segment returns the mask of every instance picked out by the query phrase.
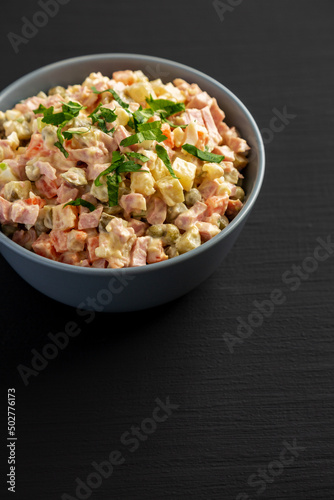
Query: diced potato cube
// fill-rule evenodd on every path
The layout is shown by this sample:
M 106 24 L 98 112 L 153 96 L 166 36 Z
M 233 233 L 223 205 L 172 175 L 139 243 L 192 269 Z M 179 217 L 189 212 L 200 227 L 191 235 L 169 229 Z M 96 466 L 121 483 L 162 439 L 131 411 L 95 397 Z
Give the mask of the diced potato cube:
M 38 180 L 41 176 L 41 173 L 39 168 L 34 162 L 34 160 L 29 160 L 26 165 L 25 168 L 25 173 L 29 180 L 34 182 Z
M 6 162 L 2 162 L 4 163 L 0 163 L 0 185 L 8 183 L 12 181 L 18 181 L 18 179 L 14 174 L 11 169 L 7 164 Z
M 155 179 L 149 171 L 139 171 L 135 172 L 130 173 L 131 183 L 130 187 L 132 192 L 140 193 L 146 196 L 152 195 L 155 191 L 154 184 L 155 186 Z
M 176 247 L 177 251 L 181 254 L 185 253 L 198 247 L 201 245 L 201 237 L 199 231 L 199 229 L 195 226 L 191 226 L 188 230 L 183 233 L 176 243 Z
M 237 184 L 239 179 L 239 174 L 237 169 L 233 167 L 232 168 L 229 172 L 224 171 L 224 176 L 225 180 L 233 184 Z
M 215 191 L 216 196 L 221 196 L 225 194 L 227 194 L 229 197 L 231 194 L 231 189 L 232 185 L 227 182 L 225 182 L 224 178 L 219 178 L 215 180 L 215 181 L 218 187 L 217 186 L 216 193 Z
M 87 237 L 87 233 L 84 231 L 79 231 L 74 229 L 70 231 L 67 235 L 67 246 L 69 251 L 78 252 L 83 251 L 85 246 L 85 244 Z
M 234 167 L 238 169 L 239 170 L 243 169 L 249 162 L 249 161 L 244 155 L 235 153 L 235 156 Z
M 7 139 L 11 148 L 13 151 L 17 149 L 19 146 L 20 142 L 17 134 L 16 131 L 12 131 L 7 137 Z
M 82 186 L 87 185 L 88 182 L 86 177 L 85 172 L 82 168 L 75 167 L 71 167 L 67 172 L 62 173 L 61 176 L 64 179 L 70 184 L 76 186 Z
M 189 123 L 186 129 L 184 142 L 188 144 L 196 146 L 199 137 L 198 136 L 198 130 L 196 125 L 194 122 L 190 122 L 192 123 Z
M 2 196 L 7 200 L 12 202 L 19 199 L 25 199 L 29 198 L 29 193 L 32 188 L 31 181 L 10 181 L 4 186 Z
M 109 197 L 108 196 L 108 191 L 106 182 L 104 179 L 100 178 L 100 182 L 103 184 L 100 186 L 96 186 L 94 181 L 92 184 L 90 190 L 90 194 L 102 202 L 108 202 Z
M 146 82 L 148 81 L 148 77 L 140 70 L 136 70 L 135 72 L 134 70 L 134 75 L 137 82 Z
M 20 111 L 13 109 L 5 111 L 5 115 L 7 120 L 15 120 L 19 118 L 23 115 L 22 114 Z
M 26 140 L 30 139 L 32 131 L 31 128 L 30 124 L 26 121 L 21 122 L 9 120 L 11 121 L 6 121 L 3 126 L 5 130 L 6 136 L 10 136 L 14 131 L 17 135 L 18 140 Z
M 205 171 L 206 173 L 206 178 L 213 180 L 216 178 L 220 178 L 220 177 L 224 176 L 224 170 L 222 166 L 216 163 L 205 163 L 202 169 L 204 173 Z
M 154 100 L 156 97 L 155 93 L 150 83 L 148 82 L 139 82 L 133 84 L 129 86 L 125 89 L 127 94 L 135 101 L 139 103 L 144 103 L 147 96 L 148 98 L 151 94 Z
M 173 206 L 184 201 L 184 196 L 183 189 L 182 185 L 179 180 L 170 176 L 163 177 L 157 181 L 157 185 L 163 199 L 168 206 Z
M 185 133 L 182 129 L 181 127 L 178 127 L 174 129 L 173 133 L 174 143 L 176 147 L 180 147 L 184 144 L 185 140 Z
M 192 187 L 195 178 L 196 172 L 196 165 L 190 162 L 188 162 L 178 157 L 173 161 L 172 167 L 176 175 L 179 179 L 185 191 L 189 191 Z
M 154 164 L 154 168 L 150 170 L 155 180 L 157 181 L 164 177 L 169 176 L 170 174 L 167 168 L 161 159 L 157 157 L 155 162 Z
M 127 125 L 129 120 L 129 116 L 125 109 L 121 107 L 117 107 L 119 108 L 116 108 L 115 112 L 117 115 L 116 123 L 116 126 L 125 126 Z

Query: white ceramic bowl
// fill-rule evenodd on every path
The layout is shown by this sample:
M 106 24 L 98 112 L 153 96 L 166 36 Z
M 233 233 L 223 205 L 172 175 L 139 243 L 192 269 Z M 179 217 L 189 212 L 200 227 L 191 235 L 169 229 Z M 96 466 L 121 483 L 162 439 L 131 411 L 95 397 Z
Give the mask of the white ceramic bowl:
M 253 118 L 247 109 L 233 93 L 217 81 L 197 70 L 176 62 L 155 57 L 135 54 L 114 54 L 110 53 L 84 56 L 65 60 L 43 67 L 28 74 L 10 85 L 0 93 L 0 110 L 4 111 L 11 108 L 20 100 L 35 95 L 41 90 L 46 91 L 56 85 L 65 86 L 82 82 L 89 73 L 99 71 L 110 77 L 113 71 L 126 69 L 141 70 L 151 79 L 160 77 L 165 83 L 177 77 L 198 85 L 212 96 L 216 97 L 219 104 L 226 114 L 226 121 L 230 126 L 235 125 L 251 147 L 250 162 L 245 171 L 245 188 L 247 196 L 244 207 L 234 220 L 218 235 L 196 249 L 173 259 L 139 268 L 113 269 L 101 269 L 78 267 L 52 261 L 27 250 L 12 241 L 0 231 L 0 249 L 3 256 L 18 274 L 35 288 L 53 299 L 84 310 L 92 310 L 111 312 L 133 311 L 152 307 L 173 300 L 190 291 L 213 273 L 221 263 L 237 239 L 254 205 L 260 191 L 264 175 L 265 159 L 263 142 L 258 128 Z

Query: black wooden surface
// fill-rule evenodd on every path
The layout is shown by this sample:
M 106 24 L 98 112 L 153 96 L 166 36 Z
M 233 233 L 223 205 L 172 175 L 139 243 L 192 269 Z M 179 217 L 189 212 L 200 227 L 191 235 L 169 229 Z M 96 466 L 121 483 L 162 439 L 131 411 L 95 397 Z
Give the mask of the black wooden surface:
M 263 189 L 251 217 L 230 255 L 211 278 L 182 299 L 152 310 L 122 315 L 97 314 L 90 323 L 73 309 L 46 298 L 20 279 L 1 257 L 1 416 L 2 420 L 1 450 L 5 457 L 1 464 L 1 498 L 16 498 L 20 500 L 53 500 L 62 498 L 121 499 L 219 499 L 228 500 L 265 499 L 322 500 L 334 498 L 333 461 L 334 431 L 333 361 L 333 283 L 334 253 L 317 253 L 318 239 L 333 240 L 333 91 L 334 78 L 333 2 L 329 0 L 227 0 L 214 3 L 210 0 L 155 2 L 149 0 L 116 2 L 71 0 L 15 54 L 6 33 L 21 34 L 23 15 L 30 20 L 40 8 L 37 2 L 8 2 L 1 7 L 1 88 L 33 69 L 66 57 L 103 52 L 132 52 L 160 56 L 190 65 L 221 81 L 243 101 L 254 116 L 266 139 L 267 168 Z M 31 366 L 32 348 L 40 352 L 49 341 L 48 334 L 62 331 L 72 321 L 81 332 L 25 386 L 16 366 Z M 17 403 L 16 495 L 6 491 L 6 427 L 7 387 L 15 387 Z M 106 461 L 113 450 L 119 450 L 124 459 L 92 494 L 75 493 L 76 477 L 85 480 L 94 470 L 92 463 Z M 248 335 L 231 350 L 231 340 L 237 338 L 238 317 L 257 322 L 255 301 L 267 301 L 271 298 L 281 299 Z M 150 419 L 157 405 L 156 398 L 174 405 L 168 418 L 154 427 Z M 141 440 L 122 445 L 132 427 L 143 424 L 148 433 Z M 279 113 L 288 115 L 283 125 L 273 118 Z M 306 269 L 299 279 L 296 265 Z

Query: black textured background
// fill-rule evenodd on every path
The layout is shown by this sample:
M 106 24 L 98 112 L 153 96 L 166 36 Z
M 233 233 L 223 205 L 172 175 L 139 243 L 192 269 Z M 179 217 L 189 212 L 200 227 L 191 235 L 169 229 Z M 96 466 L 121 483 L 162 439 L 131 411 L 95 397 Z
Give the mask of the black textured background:
M 0 261 L 1 279 L 1 429 L 1 499 L 36 500 L 59 500 L 65 492 L 75 499 L 75 479 L 85 480 L 93 470 L 91 463 L 107 460 L 111 451 L 120 450 L 126 460 L 86 498 L 101 500 L 220 499 L 233 500 L 262 499 L 321 500 L 334 498 L 333 461 L 334 436 L 333 349 L 333 285 L 334 253 L 297 281 L 288 281 L 295 272 L 291 266 L 311 266 L 318 238 L 329 239 L 333 233 L 333 121 L 334 48 L 333 27 L 334 3 L 330 0 L 229 0 L 214 2 L 201 0 L 157 2 L 147 0 L 83 2 L 72 0 L 60 7 L 58 14 L 15 54 L 6 33 L 21 34 L 23 15 L 30 20 L 40 8 L 37 1 L 11 1 L 1 6 L 1 88 L 33 69 L 67 57 L 102 52 L 131 52 L 166 57 L 196 68 L 221 81 L 247 105 L 261 129 L 268 129 L 277 111 L 289 113 L 289 121 L 266 141 L 267 166 L 263 188 L 252 215 L 231 253 L 213 276 L 195 290 L 179 300 L 153 310 L 121 315 L 98 315 L 89 323 L 72 309 L 44 297 L 19 278 L 1 257 Z M 25 386 L 16 368 L 19 364 L 30 366 L 32 348 L 40 352 L 48 341 L 48 333 L 62 331 L 70 320 L 76 323 L 82 332 Z M 6 492 L 6 388 L 15 386 L 17 402 L 17 494 Z M 231 352 L 225 334 L 236 335 L 238 316 L 246 320 L 255 309 L 254 301 L 266 301 L 277 288 L 285 300 Z M 133 452 L 119 441 L 123 434 L 152 415 L 158 399 L 178 406 Z M 286 453 L 290 463 L 283 466 L 278 462 L 287 442 L 298 449 Z M 269 474 L 262 483 L 257 474 Z

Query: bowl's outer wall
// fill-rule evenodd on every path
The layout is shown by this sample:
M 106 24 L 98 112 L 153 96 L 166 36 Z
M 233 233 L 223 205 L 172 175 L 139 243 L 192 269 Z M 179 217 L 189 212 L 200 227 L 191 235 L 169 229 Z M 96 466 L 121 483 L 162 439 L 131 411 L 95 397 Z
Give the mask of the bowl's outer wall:
M 3 246 L 2 251 L 4 257 L 20 276 L 35 288 L 46 295 L 61 302 L 79 309 L 109 312 L 120 312 L 140 310 L 158 305 L 175 299 L 187 293 L 197 286 L 213 273 L 231 249 L 240 233 L 244 224 L 245 220 L 231 233 L 229 238 L 224 241 L 224 245 L 211 246 L 208 251 L 184 261 L 175 261 L 175 265 L 163 268 L 156 272 L 152 268 L 151 272 L 138 275 L 126 273 L 122 270 L 108 270 L 103 274 L 91 278 L 79 273 L 72 272 L 72 266 L 68 265 L 68 268 L 55 269 L 37 262 L 27 262 L 26 258 L 7 247 Z
M 4 235 L 0 234 L 0 246 L 2 254 L 14 269 L 31 285 L 48 296 L 66 304 L 84 309 L 92 309 L 86 298 L 100 298 L 100 306 L 104 301 L 103 310 L 110 312 L 132 311 L 155 306 L 174 299 L 188 292 L 212 274 L 232 247 L 240 233 L 250 211 L 223 238 L 217 239 L 215 245 L 208 245 L 205 252 L 190 251 L 186 259 L 173 259 L 170 266 L 151 265 L 146 268 L 147 272 L 134 274 L 133 279 L 126 280 L 122 292 L 116 291 L 111 294 L 100 292 L 107 289 L 112 276 L 132 276 L 126 268 L 127 273 L 120 270 L 106 270 L 105 274 L 88 275 L 83 270 L 82 274 L 72 271 L 70 266 L 60 266 L 56 268 L 48 265 L 47 259 L 43 263 L 27 259 L 28 252 L 23 253 L 19 246 L 14 252 L 4 239 Z M 166 83 L 178 77 L 190 82 L 195 82 L 212 96 L 217 97 L 218 102 L 226 114 L 226 121 L 238 128 L 242 136 L 246 138 L 252 149 L 249 165 L 246 170 L 245 189 L 249 195 L 258 180 L 260 160 L 264 163 L 264 156 L 256 125 L 249 120 L 240 102 L 227 90 L 223 93 L 221 87 L 213 80 L 182 65 L 161 59 L 147 56 L 115 54 L 104 54 L 79 58 L 58 63 L 50 68 L 44 67 L 20 79 L 2 92 L 0 99 L 0 110 L 6 110 L 14 106 L 16 102 L 36 94 L 41 90 L 48 91 L 52 86 L 80 83 L 92 72 L 98 72 L 110 76 L 113 71 L 124 69 L 140 69 L 149 76 L 156 72 L 151 78 L 157 78 L 159 73 Z

